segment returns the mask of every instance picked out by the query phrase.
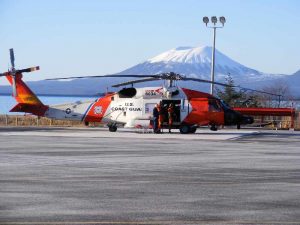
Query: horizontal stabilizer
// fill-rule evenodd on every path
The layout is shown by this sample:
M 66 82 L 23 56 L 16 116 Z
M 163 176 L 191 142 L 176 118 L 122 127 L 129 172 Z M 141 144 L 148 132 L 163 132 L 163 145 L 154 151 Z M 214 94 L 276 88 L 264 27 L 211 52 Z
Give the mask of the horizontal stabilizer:
M 294 116 L 295 114 L 295 109 L 293 108 L 233 108 L 234 110 L 239 112 L 244 115 L 261 116 Z
M 10 111 L 11 112 L 21 112 L 30 113 L 39 116 L 43 116 L 47 110 L 48 108 L 49 107 L 42 104 L 39 105 L 37 104 L 19 103 L 13 107 Z

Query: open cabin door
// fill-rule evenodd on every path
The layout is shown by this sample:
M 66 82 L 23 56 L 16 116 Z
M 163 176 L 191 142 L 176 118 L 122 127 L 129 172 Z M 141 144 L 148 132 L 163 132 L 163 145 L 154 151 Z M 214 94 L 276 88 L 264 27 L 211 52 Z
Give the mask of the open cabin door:
M 173 104 L 174 108 L 173 119 L 173 123 L 174 125 L 182 123 L 181 122 L 181 100 L 162 100 L 162 102 L 164 113 L 164 122 L 168 123 L 168 109 L 171 103 Z

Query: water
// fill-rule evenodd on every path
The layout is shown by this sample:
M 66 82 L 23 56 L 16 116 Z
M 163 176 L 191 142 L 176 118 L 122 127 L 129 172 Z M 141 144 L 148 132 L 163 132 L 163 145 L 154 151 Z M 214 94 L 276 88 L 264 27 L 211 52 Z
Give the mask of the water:
M 77 96 L 73 97 L 65 96 L 38 96 L 41 101 L 46 105 L 51 105 L 67 103 L 79 101 L 95 100 L 97 98 L 95 97 L 83 97 Z M 21 113 L 15 113 L 9 112 L 17 103 L 13 97 L 11 96 L 4 96 L 0 95 L 0 114 L 8 114 L 12 115 L 19 114 Z

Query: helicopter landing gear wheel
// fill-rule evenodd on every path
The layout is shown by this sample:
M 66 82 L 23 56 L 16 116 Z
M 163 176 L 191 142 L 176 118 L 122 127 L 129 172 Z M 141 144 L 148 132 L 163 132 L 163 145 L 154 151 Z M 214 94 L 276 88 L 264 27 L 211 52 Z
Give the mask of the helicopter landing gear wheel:
M 111 125 L 113 126 L 109 126 L 109 131 L 112 132 L 116 132 L 117 130 L 117 126 L 115 125 Z
M 182 125 L 179 129 L 181 134 L 188 134 L 190 131 L 190 126 L 186 125 Z
M 213 123 L 210 127 L 210 130 L 213 131 L 217 131 L 218 129 L 218 127 L 214 124 Z
M 190 127 L 190 129 L 189 133 L 195 133 L 197 129 L 197 127 Z

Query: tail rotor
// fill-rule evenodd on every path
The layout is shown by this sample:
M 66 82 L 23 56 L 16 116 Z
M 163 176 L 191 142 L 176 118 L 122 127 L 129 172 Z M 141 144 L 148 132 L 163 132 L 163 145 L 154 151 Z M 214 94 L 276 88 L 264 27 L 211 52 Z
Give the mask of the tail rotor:
M 11 62 L 12 70 L 15 70 L 15 65 L 14 61 L 15 63 L 14 51 L 12 47 L 10 50 L 9 48 L 10 54 L 10 58 Z
M 13 96 L 15 97 L 17 96 L 16 85 L 16 77 L 15 62 L 14 51 L 12 47 L 10 50 L 9 48 L 10 53 L 11 69 L 10 71 L 12 79 L 12 80 Z
M 0 77 L 3 76 L 9 76 L 11 77 L 13 93 L 13 96 L 16 97 L 18 96 L 16 81 L 16 77 L 19 76 L 21 76 L 22 73 L 27 72 L 32 72 L 40 69 L 39 66 L 27 68 L 26 69 L 16 70 L 15 67 L 15 60 L 14 51 L 12 47 L 10 50 L 9 48 L 10 56 L 11 68 L 8 72 L 2 73 L 0 73 Z

